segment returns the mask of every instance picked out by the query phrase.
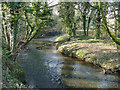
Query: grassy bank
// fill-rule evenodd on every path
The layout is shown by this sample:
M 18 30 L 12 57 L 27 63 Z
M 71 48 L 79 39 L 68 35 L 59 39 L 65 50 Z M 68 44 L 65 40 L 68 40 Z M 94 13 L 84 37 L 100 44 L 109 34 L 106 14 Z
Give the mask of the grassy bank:
M 17 62 L 13 61 L 13 59 L 11 55 L 9 55 L 10 51 L 4 48 L 3 50 L 2 63 L 2 88 L 27 88 L 27 86 L 25 84 L 25 73 L 21 67 L 19 66 Z
M 112 43 L 107 43 L 106 40 L 96 39 L 91 38 L 93 37 L 86 36 L 82 35 L 84 36 L 77 36 L 71 37 L 71 40 L 69 41 L 64 42 L 60 42 L 56 44 L 57 48 L 57 50 L 63 54 L 67 55 L 68 56 L 79 58 L 81 60 L 83 60 L 87 62 L 91 63 L 95 65 L 98 65 L 103 68 L 107 71 L 114 72 L 119 71 L 120 67 L 120 62 L 118 58 L 118 54 L 117 49 L 114 43 L 110 42 Z M 59 37 L 55 40 L 57 41 L 64 40 L 64 39 L 69 37 L 68 35 L 64 35 Z
M 7 88 L 27 88 L 27 86 L 20 80 L 16 76 L 17 74 L 14 73 L 13 75 L 13 72 L 7 68 L 5 65 L 3 65 L 3 70 L 2 70 L 3 72 L 2 72 L 2 88 L 6 88 L 7 89 Z M 17 68 L 16 70 L 18 70 Z M 19 75 L 18 75 L 19 76 Z M 19 78 L 20 78 L 20 77 Z

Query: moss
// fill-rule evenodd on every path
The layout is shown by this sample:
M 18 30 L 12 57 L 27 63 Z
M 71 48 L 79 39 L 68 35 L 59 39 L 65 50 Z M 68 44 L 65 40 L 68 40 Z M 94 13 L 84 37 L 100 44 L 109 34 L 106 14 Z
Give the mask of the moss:
M 12 74 L 11 75 L 11 71 L 7 68 L 5 68 L 5 65 L 3 65 L 4 69 L 2 73 L 2 88 L 27 88 L 27 86 L 25 85 Z
M 9 64 L 13 66 L 11 67 L 15 67 L 10 70 L 4 61 L 3 62 L 2 65 L 3 63 L 2 67 L 3 71 L 2 69 L 2 79 L 3 83 L 2 81 L 2 87 L 5 88 L 26 88 L 28 87 L 24 84 L 26 83 L 22 83 L 25 82 L 25 73 L 21 68 L 16 62 L 13 62 L 13 64 Z M 12 60 L 11 61 L 12 63 Z
M 6 48 L 3 48 L 3 52 L 2 65 L 2 77 L 3 81 L 2 84 L 3 88 L 27 88 L 25 87 L 27 86 L 22 83 L 25 82 L 25 73 L 21 67 L 19 66 L 17 62 L 13 61 L 13 55 L 10 55 L 11 52 Z
M 18 65 L 19 64 L 15 62 L 13 65 L 14 68 L 11 72 L 11 74 L 15 76 L 15 78 L 16 78 L 22 82 L 25 82 L 25 73 L 23 69 Z

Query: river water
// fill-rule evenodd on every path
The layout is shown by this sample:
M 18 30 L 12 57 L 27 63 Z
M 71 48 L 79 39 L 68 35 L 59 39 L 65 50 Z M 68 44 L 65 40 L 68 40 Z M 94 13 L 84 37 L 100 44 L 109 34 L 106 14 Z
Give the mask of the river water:
M 17 58 L 19 60 L 17 60 L 19 64 L 24 70 L 26 74 L 26 81 L 29 88 L 71 88 L 69 87 L 78 88 L 120 88 L 120 76 L 115 74 L 116 75 L 105 75 L 100 71 L 102 71 L 101 68 L 98 67 L 93 65 L 79 60 L 74 58 L 72 58 L 65 56 L 62 55 L 56 51 L 56 47 L 50 43 L 55 40 L 56 36 L 51 38 L 35 39 L 30 42 L 27 46 L 27 49 L 21 51 L 21 52 Z M 42 47 L 39 47 L 40 46 Z

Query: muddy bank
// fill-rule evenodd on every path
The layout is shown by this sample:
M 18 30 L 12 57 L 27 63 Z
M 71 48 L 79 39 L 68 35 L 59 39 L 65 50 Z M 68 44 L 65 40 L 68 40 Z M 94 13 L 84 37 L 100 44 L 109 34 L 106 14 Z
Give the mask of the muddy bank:
M 107 43 L 103 40 L 94 39 L 86 36 L 84 38 L 80 36 L 81 37 L 71 37 L 71 39 L 72 40 L 63 42 L 59 42 L 56 44 L 57 50 L 57 51 L 65 55 L 72 57 L 79 58 L 79 59 L 95 65 L 97 65 L 103 68 L 104 73 L 110 73 L 119 72 L 120 70 L 120 63 L 118 54 L 117 49 L 114 44 L 108 43 Z M 69 37 L 70 36 L 61 36 L 56 39 L 57 41 L 62 40 L 63 40 Z

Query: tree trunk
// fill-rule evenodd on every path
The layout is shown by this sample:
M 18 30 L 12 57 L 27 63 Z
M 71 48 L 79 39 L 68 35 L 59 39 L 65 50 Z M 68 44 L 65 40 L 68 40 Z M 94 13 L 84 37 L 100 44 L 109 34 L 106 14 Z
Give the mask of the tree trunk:
M 83 14 L 83 25 L 84 35 L 86 35 L 86 16 L 87 15 Z
M 97 20 L 96 31 L 96 39 L 100 39 L 100 32 L 101 34 L 100 30 L 100 26 L 101 20 L 100 15 L 100 11 L 98 10 Z
M 26 42 L 22 44 L 19 48 L 21 48 L 27 45 L 35 36 L 38 32 L 38 30 L 36 30 L 36 32 L 31 36 L 32 37 L 28 39 L 25 41 Z
M 76 30 L 74 29 L 72 29 L 73 36 L 77 35 L 76 34 Z
M 25 17 L 27 25 L 30 27 L 31 30 L 28 35 L 28 31 L 27 34 L 28 38 L 26 39 L 29 39 L 31 35 L 34 30 L 34 26 L 33 28 L 29 21 L 28 16 L 26 10 L 25 13 Z
M 4 3 L 2 3 L 2 33 L 5 39 L 5 41 L 9 49 L 9 39 L 7 27 L 7 24 L 5 16 L 5 12 L 3 11 L 4 9 Z
M 17 40 L 18 28 L 18 19 L 13 22 L 15 22 L 14 29 L 14 33 L 13 31 L 14 37 L 13 35 L 14 39 L 12 40 L 14 40 L 13 45 L 14 43 L 13 48 L 13 53 L 16 49 L 17 44 Z M 17 18 L 16 16 L 15 18 Z
M 116 19 L 118 19 L 116 18 L 115 10 L 114 10 L 114 17 L 115 17 L 114 24 L 115 24 L 115 29 L 114 29 L 114 32 L 115 32 L 114 34 L 115 34 L 115 36 L 117 36 L 117 20 Z M 115 9 L 115 8 L 114 8 Z
M 91 17 L 88 18 L 87 30 L 87 37 L 88 35 L 89 27 L 91 19 Z
M 106 17 L 105 17 L 103 9 L 102 4 L 103 3 L 99 2 L 100 6 L 99 4 L 99 9 L 101 13 L 104 26 L 105 26 L 105 30 L 106 30 L 109 36 L 109 38 L 110 36 L 113 41 L 114 42 L 119 45 L 120 45 L 120 41 L 114 36 L 112 35 L 108 27 Z
M 72 31 L 74 37 L 76 34 L 76 23 L 74 23 Z
M 120 24 L 120 2 L 119 0 L 118 9 L 118 28 Z M 120 62 L 120 45 L 117 46 L 118 52 L 118 59 Z M 120 27 L 118 30 L 118 35 L 119 41 L 120 43 Z

